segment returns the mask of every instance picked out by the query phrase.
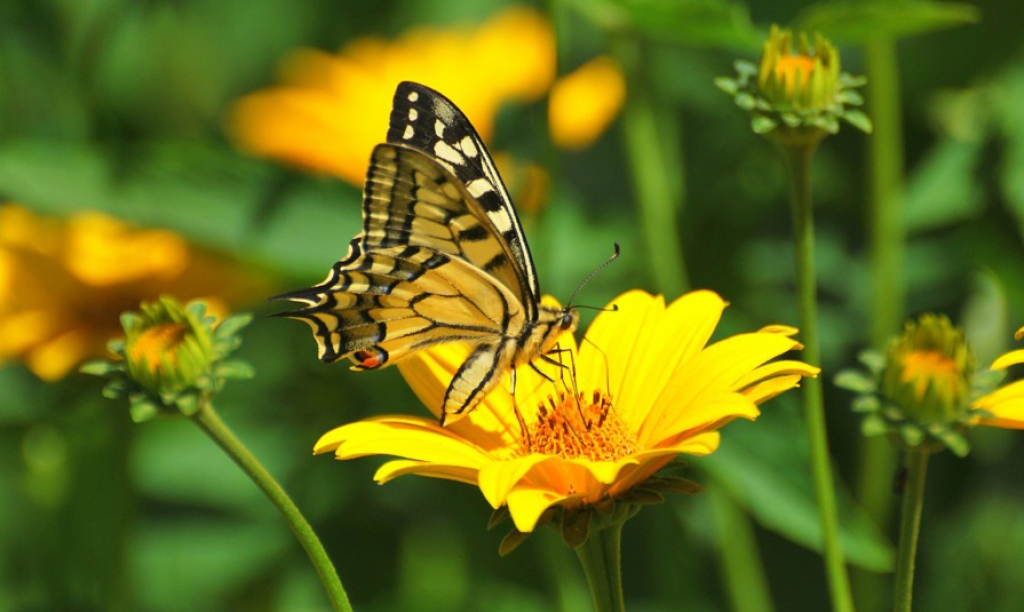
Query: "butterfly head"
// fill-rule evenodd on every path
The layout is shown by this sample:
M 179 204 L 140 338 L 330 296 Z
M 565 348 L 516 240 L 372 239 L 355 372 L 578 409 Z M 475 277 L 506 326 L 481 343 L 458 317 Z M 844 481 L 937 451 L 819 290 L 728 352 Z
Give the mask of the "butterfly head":
M 522 353 L 533 356 L 545 354 L 553 349 L 562 335 L 574 333 L 579 323 L 579 313 L 575 308 L 558 306 L 546 304 L 541 304 L 538 315 L 538 319 L 530 334 L 524 339 L 528 349 Z

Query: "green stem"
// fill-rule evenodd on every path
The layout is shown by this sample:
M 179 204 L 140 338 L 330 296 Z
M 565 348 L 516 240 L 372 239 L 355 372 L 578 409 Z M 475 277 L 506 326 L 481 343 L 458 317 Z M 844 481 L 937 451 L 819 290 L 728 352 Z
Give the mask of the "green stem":
M 599 529 L 592 529 L 584 543 L 574 549 L 586 576 L 593 600 L 595 612 L 625 612 L 621 575 L 621 533 L 624 521 L 615 521 Z
M 352 608 L 334 567 L 322 545 L 309 524 L 289 496 L 262 465 L 231 431 L 218 415 L 211 405 L 205 404 L 191 417 L 235 462 L 256 484 L 279 510 L 291 530 L 305 550 L 317 572 L 335 612 L 352 612 Z
M 904 250 L 906 241 L 902 205 L 903 147 L 901 133 L 899 82 L 895 43 L 889 39 L 869 42 L 866 48 L 870 91 L 867 99 L 874 126 L 873 136 L 869 141 L 871 220 L 871 267 L 873 281 L 871 343 L 876 350 L 883 350 L 892 335 L 899 332 L 905 309 Z M 860 462 L 860 478 L 857 484 L 858 499 L 871 516 L 881 524 L 887 523 L 893 510 L 890 482 L 895 465 L 895 453 L 887 440 L 880 438 L 863 438 Z
M 683 251 L 680 240 L 677 219 L 678 209 L 682 209 L 684 169 L 680 153 L 679 130 L 673 127 L 667 113 L 659 113 L 656 103 L 656 97 L 648 75 L 641 46 L 635 41 L 622 40 L 616 47 L 618 59 L 623 66 L 627 77 L 628 91 L 623 114 L 623 126 L 627 157 L 633 181 L 634 195 L 639 206 L 644 242 L 647 246 L 649 258 L 659 264 L 651 267 L 659 291 L 671 296 L 680 295 L 689 288 Z
M 899 331 L 905 308 L 904 251 L 906 239 L 903 218 L 902 200 L 904 163 L 898 68 L 895 41 L 886 39 L 869 42 L 866 47 L 867 70 L 869 77 L 868 109 L 874 125 L 873 135 L 869 140 L 870 191 L 872 232 L 871 243 L 873 285 L 871 342 L 876 349 L 883 348 L 891 335 Z
M 871 346 L 876 350 L 884 350 L 891 336 L 899 333 L 905 313 L 904 253 L 906 241 L 902 202 L 904 165 L 899 78 L 896 42 L 890 39 L 869 41 L 865 46 L 868 82 L 867 109 L 875 127 L 868 144 L 872 293 L 871 300 Z M 877 436 L 859 438 L 858 476 L 855 484 L 857 499 L 868 514 L 885 530 L 890 523 L 894 508 L 894 497 L 891 493 L 891 483 L 897 460 L 896 450 L 886 437 Z M 863 610 L 883 610 L 887 598 L 883 595 L 887 577 L 861 570 L 856 573 L 854 583 L 857 602 Z
M 822 531 L 826 571 L 833 608 L 837 612 L 851 612 L 854 608 L 838 530 L 838 515 L 827 438 L 821 377 L 805 378 L 801 383 L 804 389 L 805 418 L 807 422 L 813 478 Z M 807 362 L 820 367 L 821 360 L 817 324 L 816 281 L 812 203 L 810 188 L 810 164 L 817 142 L 794 142 L 783 143 L 781 147 L 791 178 L 798 287 L 803 355 Z
M 718 534 L 720 566 L 722 574 L 726 582 L 731 608 L 735 612 L 773 612 L 774 609 L 770 592 L 751 523 L 748 517 L 720 488 L 708 489 L 707 495 L 714 516 Z
M 918 449 L 905 451 L 907 476 L 902 505 L 895 583 L 895 612 L 911 612 L 911 607 L 916 555 L 923 503 L 928 459 L 928 452 Z

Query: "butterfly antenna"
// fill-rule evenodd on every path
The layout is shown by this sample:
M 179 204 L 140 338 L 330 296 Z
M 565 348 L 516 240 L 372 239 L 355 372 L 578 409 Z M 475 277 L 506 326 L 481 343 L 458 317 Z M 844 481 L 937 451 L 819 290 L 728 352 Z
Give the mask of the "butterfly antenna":
M 616 242 L 614 243 L 614 251 L 612 255 L 596 268 L 581 282 L 568 301 L 565 308 L 567 310 L 572 307 L 572 303 L 583 288 L 600 272 L 619 257 L 620 251 L 620 245 Z

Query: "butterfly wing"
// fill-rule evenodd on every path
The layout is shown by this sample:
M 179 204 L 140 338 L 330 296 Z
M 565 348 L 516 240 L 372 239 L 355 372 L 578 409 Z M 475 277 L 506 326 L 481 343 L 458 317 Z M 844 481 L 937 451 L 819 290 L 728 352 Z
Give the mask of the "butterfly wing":
M 522 294 L 521 276 L 515 254 L 460 180 L 426 153 L 402 146 L 383 144 L 377 146 L 372 155 L 365 188 L 362 248 L 368 252 L 378 249 L 401 245 L 422 247 L 463 259 L 497 279 L 516 295 L 518 302 L 528 304 L 530 299 Z
M 417 351 L 443 342 L 465 342 L 475 347 L 447 389 L 441 417 L 462 414 L 475 406 L 509 368 L 540 353 L 561 330 L 570 329 L 563 313 L 540 308 L 537 276 L 517 214 L 485 146 L 466 117 L 442 95 L 426 87 L 408 82 L 398 85 L 386 144 L 377 145 L 372 155 L 364 192 L 362 233 L 351 242 L 348 255 L 335 265 L 325 280 L 314 287 L 279 297 L 304 304 L 304 308 L 283 314 L 306 321 L 312 327 L 322 360 L 330 362 L 348 356 L 356 362 L 355 369 L 376 369 Z
M 529 320 L 535 320 L 540 299 L 539 282 L 522 226 L 507 190 L 485 145 L 465 115 L 447 97 L 428 87 L 407 81 L 399 84 L 394 95 L 387 139 L 388 143 L 404 145 L 424 152 L 456 177 L 471 197 L 466 200 L 467 207 L 476 217 L 485 218 L 508 254 L 510 270 L 496 275 L 515 291 L 526 308 Z M 516 280 L 509 284 L 511 275 Z

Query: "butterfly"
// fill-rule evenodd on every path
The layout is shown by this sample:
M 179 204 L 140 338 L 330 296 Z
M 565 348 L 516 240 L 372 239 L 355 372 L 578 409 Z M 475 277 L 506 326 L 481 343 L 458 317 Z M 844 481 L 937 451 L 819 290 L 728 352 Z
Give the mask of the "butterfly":
M 440 413 L 441 426 L 469 412 L 510 372 L 514 394 L 515 367 L 529 364 L 555 350 L 559 335 L 575 331 L 580 316 L 574 308 L 542 304 L 538 279 L 523 229 L 507 190 L 483 142 L 465 115 L 441 93 L 414 82 L 401 82 L 395 90 L 386 141 L 373 149 L 364 189 L 362 232 L 350 242 L 347 255 L 333 266 L 326 279 L 318 285 L 278 297 L 303 304 L 302 308 L 280 314 L 307 322 L 314 332 L 320 360 L 329 363 L 348 356 L 355 370 L 372 370 L 388 366 L 421 350 L 443 343 L 463 343 L 472 348 L 446 390 Z

